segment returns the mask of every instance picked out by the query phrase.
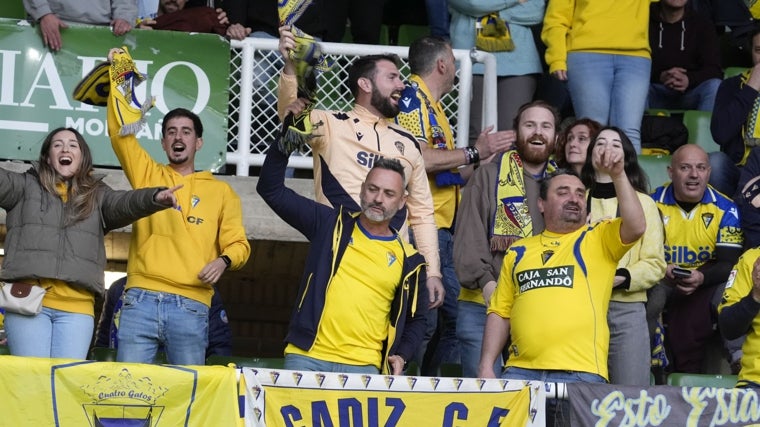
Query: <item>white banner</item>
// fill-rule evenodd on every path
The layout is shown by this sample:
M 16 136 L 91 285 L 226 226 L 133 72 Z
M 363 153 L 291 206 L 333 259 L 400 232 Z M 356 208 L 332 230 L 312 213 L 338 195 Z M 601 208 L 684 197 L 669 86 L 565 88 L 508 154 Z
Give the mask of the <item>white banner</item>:
M 245 426 L 256 427 L 359 426 L 374 427 L 411 426 L 415 427 L 442 426 L 527 426 L 536 427 L 545 425 L 544 411 L 546 396 L 544 383 L 497 379 L 449 378 L 325 373 L 251 368 L 244 368 L 240 381 L 245 385 Z

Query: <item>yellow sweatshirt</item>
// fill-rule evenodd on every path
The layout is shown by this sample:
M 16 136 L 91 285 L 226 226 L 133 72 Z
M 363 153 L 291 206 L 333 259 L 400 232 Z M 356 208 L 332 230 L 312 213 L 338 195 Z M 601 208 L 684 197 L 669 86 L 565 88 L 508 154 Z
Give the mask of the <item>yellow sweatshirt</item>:
M 650 0 L 550 0 L 546 11 L 541 37 L 547 47 L 545 58 L 551 73 L 560 70 L 567 70 L 567 52 L 588 52 L 636 56 L 649 58 L 651 52 L 648 38 L 649 12 Z
M 167 209 L 139 220 L 133 224 L 127 270 L 128 275 L 127 288 L 136 287 L 153 291 L 177 294 L 210 305 L 213 290 L 211 286 L 198 279 L 198 274 L 205 265 L 222 255 L 227 255 L 231 261 L 230 269 L 238 269 L 244 266 L 250 254 L 250 247 L 242 221 L 242 210 L 240 198 L 228 184 L 217 179 L 209 171 L 197 172 L 183 176 L 168 166 L 157 162 L 141 147 L 134 135 L 119 136 L 119 127 L 109 104 L 108 124 L 113 148 L 128 179 L 133 188 L 160 186 L 172 187 L 181 184 L 185 185 L 175 193 L 181 209 Z

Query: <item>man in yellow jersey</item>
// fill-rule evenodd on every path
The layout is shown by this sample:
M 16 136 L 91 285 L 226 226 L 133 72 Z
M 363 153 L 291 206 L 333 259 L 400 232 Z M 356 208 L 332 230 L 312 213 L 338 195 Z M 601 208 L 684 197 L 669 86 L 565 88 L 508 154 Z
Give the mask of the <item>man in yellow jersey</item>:
M 708 184 L 711 170 L 707 153 L 699 145 L 687 144 L 675 151 L 668 169 L 672 182 L 656 189 L 652 195 L 662 216 L 665 234 L 665 247 L 666 275 L 660 282 L 648 291 L 647 312 L 650 334 L 654 332 L 656 320 L 666 307 L 663 319 L 667 326 L 665 343 L 675 372 L 706 373 L 717 373 L 717 368 L 703 367 L 707 346 L 714 333 L 715 313 L 723 287 L 733 266 L 741 255 L 743 247 L 743 237 L 738 210 L 733 201 Z M 726 349 L 730 354 L 732 364 L 740 359 L 740 343 L 725 342 Z
M 418 141 L 410 134 L 391 120 L 399 111 L 399 100 L 404 86 L 397 63 L 398 58 L 393 55 L 367 55 L 356 59 L 349 68 L 347 85 L 356 99 L 351 111 L 346 112 L 311 109 L 308 115 L 313 128 L 307 141 L 312 148 L 316 201 L 336 208 L 339 203 L 354 211 L 359 211 L 359 198 L 360 188 L 367 173 L 379 158 L 398 159 L 404 168 L 408 199 L 405 209 L 400 211 L 392 224 L 397 229 L 402 228 L 408 209 L 408 222 L 413 233 L 416 246 L 427 262 L 429 301 L 431 309 L 443 304 L 444 289 L 442 284 L 433 201 Z M 281 120 L 291 111 L 299 114 L 307 108 L 307 102 L 298 96 L 296 65 L 289 53 L 296 48 L 296 41 L 288 26 L 280 27 L 279 50 L 286 62 L 278 84 L 278 109 Z M 337 201 L 336 189 L 352 197 L 341 202 Z M 291 109 L 295 104 L 299 108 Z
M 141 147 L 134 134 L 121 135 L 120 115 L 124 110 L 117 110 L 118 94 L 112 88 L 107 107 L 107 121 L 112 147 L 133 189 L 151 186 L 183 186 L 175 193 L 180 207 L 169 209 L 133 223 L 127 270 L 128 278 L 119 322 L 117 361 L 152 363 L 162 343 L 169 363 L 203 365 L 208 341 L 208 311 L 214 290 L 213 286 L 227 269 L 241 269 L 250 256 L 250 247 L 243 224 L 240 198 L 228 184 L 217 179 L 208 171 L 195 172 L 195 154 L 203 145 L 203 126 L 199 117 L 189 110 L 178 108 L 169 111 L 163 118 L 161 143 L 169 164 L 159 164 Z
M 425 331 L 427 306 L 425 280 L 425 259 L 390 226 L 391 219 L 407 200 L 404 188 L 404 170 L 399 161 L 386 158 L 375 161 L 360 189 L 361 212 L 352 212 L 341 204 L 333 208 L 299 195 L 283 184 L 288 158 L 274 143 L 270 148 L 260 174 L 257 190 L 264 200 L 282 219 L 305 235 L 311 244 L 286 338 L 285 369 L 329 372 L 402 374 L 406 362 L 419 346 Z
M 492 154 L 502 152 L 511 147 L 515 139 L 514 130 L 490 133 L 491 127 L 480 135 L 474 146 L 456 149 L 452 130 L 440 99 L 452 90 L 456 76 L 456 63 L 450 43 L 440 37 L 426 36 L 412 42 L 409 48 L 409 65 L 412 75 L 403 92 L 399 104 L 400 112 L 394 120 L 409 131 L 418 140 L 434 202 L 436 224 L 438 231 L 439 254 L 445 294 L 443 305 L 436 310 L 430 310 L 428 314 L 428 332 L 415 358 L 421 366 L 421 374 L 435 376 L 441 363 L 459 363 L 459 351 L 456 336 L 457 302 L 460 286 L 455 273 L 453 259 L 453 245 L 454 219 L 459 200 L 460 189 L 481 159 L 489 159 Z
M 612 179 L 619 202 L 620 217 L 590 226 L 586 224 L 586 189 L 575 172 L 564 170 L 554 173 L 542 181 L 537 207 L 544 216 L 545 229 L 541 234 L 524 238 L 512 244 L 505 256 L 498 282 L 489 304 L 479 370 L 480 378 L 496 378 L 493 365 L 509 339 L 509 358 L 501 378 L 569 383 L 574 382 L 606 383 L 609 340 L 607 313 L 615 274 L 619 260 L 645 232 L 646 222 L 641 204 L 625 173 L 623 152 L 609 147 L 594 151 L 592 160 L 595 170 L 608 174 Z M 555 404 L 563 416 L 567 409 L 567 400 L 560 402 L 549 402 L 547 425 L 553 425 Z
M 746 339 L 743 344 L 737 386 L 755 389 L 760 389 L 760 366 L 757 362 L 760 358 L 760 302 L 760 248 L 756 247 L 745 252 L 731 272 L 727 281 L 721 304 L 718 308 L 720 330 L 725 339 L 739 339 L 746 334 Z
M 549 158 L 554 151 L 560 115 L 554 107 L 543 101 L 534 101 L 521 107 L 515 120 L 516 138 L 516 148 L 496 156 L 493 161 L 480 166 L 473 174 L 464 188 L 462 199 L 457 214 L 457 227 L 454 240 L 454 262 L 457 274 L 462 287 L 459 295 L 456 331 L 459 342 L 463 376 L 477 377 L 486 317 L 486 305 L 495 287 L 505 252 L 514 241 L 544 231 L 543 219 L 538 209 L 539 181 L 556 168 L 556 164 Z

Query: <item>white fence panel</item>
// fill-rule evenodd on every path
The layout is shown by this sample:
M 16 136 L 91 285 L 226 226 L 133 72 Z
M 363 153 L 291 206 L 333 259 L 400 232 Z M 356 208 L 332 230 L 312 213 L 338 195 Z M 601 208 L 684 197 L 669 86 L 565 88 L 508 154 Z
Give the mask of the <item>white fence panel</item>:
M 277 114 L 277 82 L 283 63 L 279 53 L 277 39 L 249 38 L 242 41 L 231 41 L 230 102 L 228 124 L 227 164 L 236 166 L 237 175 L 248 176 L 250 167 L 262 165 L 267 146 L 279 137 L 280 123 Z M 459 64 L 458 77 L 453 90 L 443 98 L 444 108 L 450 120 L 459 147 L 467 146 L 472 82 L 472 62 L 485 63 L 483 107 L 484 115 L 484 125 L 496 125 L 496 87 L 495 60 L 493 55 L 481 51 L 454 50 L 454 55 Z M 403 63 L 401 69 L 402 75 L 408 76 L 408 47 L 398 46 L 321 43 L 323 51 L 334 61 L 334 68 L 318 77 L 318 108 L 330 110 L 349 110 L 354 101 L 346 85 L 348 67 L 356 57 L 372 54 L 392 53 L 398 55 Z M 292 155 L 288 165 L 295 168 L 312 169 L 312 157 L 308 152 Z

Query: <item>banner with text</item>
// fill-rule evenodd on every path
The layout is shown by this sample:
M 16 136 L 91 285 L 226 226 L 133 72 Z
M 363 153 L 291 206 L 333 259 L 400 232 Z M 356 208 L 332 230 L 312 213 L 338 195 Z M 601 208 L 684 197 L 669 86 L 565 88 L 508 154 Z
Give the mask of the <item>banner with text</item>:
M 238 392 L 235 368 L 220 366 L 179 366 L 83 361 L 5 356 L 0 356 L 0 424 L 10 426 L 100 426 L 104 427 L 129 426 L 159 427 L 164 426 L 208 426 L 211 419 L 214 426 L 236 426 L 242 424 L 237 401 Z
M 489 426 L 545 426 L 544 408 L 546 396 L 543 383 L 494 379 L 449 378 L 347 374 L 327 374 L 315 372 L 243 368 L 243 377 L 246 386 L 245 425 L 254 427 L 271 426 L 299 427 L 314 426 L 427 426 Z
M 643 389 L 639 387 L 580 383 L 567 384 L 572 408 L 572 425 L 601 427 L 608 426 L 676 426 L 680 427 L 717 426 L 739 426 L 756 425 L 760 420 L 760 403 L 756 392 L 748 389 L 731 389 L 700 387 L 655 386 Z
M 37 160 L 42 140 L 49 131 L 62 126 L 76 128 L 92 148 L 95 165 L 119 166 L 107 135 L 105 107 L 95 107 L 72 100 L 71 94 L 78 82 L 98 63 L 104 61 L 109 49 L 126 45 L 140 70 L 148 75 L 148 80 L 136 89 L 137 99 L 142 100 L 149 94 L 156 98 L 155 107 L 148 114 L 146 127 L 137 135 L 140 142 L 157 161 L 165 163 L 167 158 L 160 146 L 162 116 L 175 107 L 187 108 L 199 115 L 204 125 L 204 146 L 196 156 L 196 169 L 217 170 L 226 162 L 227 114 L 229 102 L 230 53 L 229 42 L 215 34 L 192 34 L 184 32 L 133 30 L 121 37 L 115 37 L 107 27 L 72 26 L 62 31 L 63 49 L 54 53 L 43 46 L 38 27 L 32 27 L 25 21 L 0 19 L 0 148 L 0 159 Z

